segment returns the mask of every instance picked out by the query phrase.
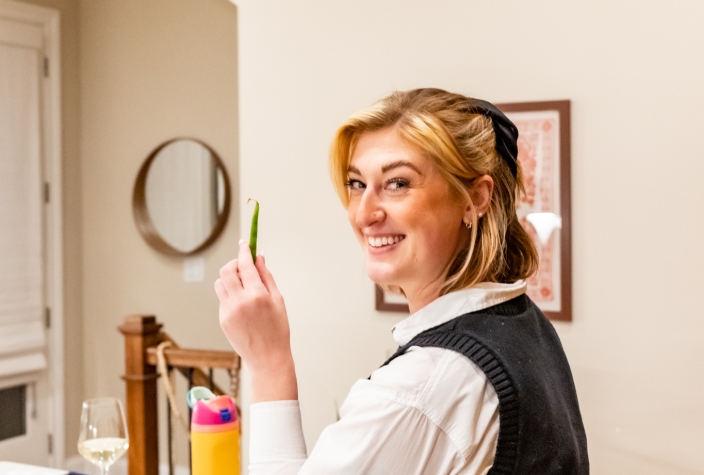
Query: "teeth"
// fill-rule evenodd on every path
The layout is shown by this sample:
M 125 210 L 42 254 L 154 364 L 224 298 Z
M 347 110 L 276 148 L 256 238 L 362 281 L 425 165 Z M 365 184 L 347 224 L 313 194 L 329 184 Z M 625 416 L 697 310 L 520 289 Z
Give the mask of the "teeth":
M 403 240 L 403 236 L 398 236 L 397 236 L 373 237 L 368 238 L 368 242 L 370 246 L 375 247 L 380 247 L 388 245 L 395 244 Z

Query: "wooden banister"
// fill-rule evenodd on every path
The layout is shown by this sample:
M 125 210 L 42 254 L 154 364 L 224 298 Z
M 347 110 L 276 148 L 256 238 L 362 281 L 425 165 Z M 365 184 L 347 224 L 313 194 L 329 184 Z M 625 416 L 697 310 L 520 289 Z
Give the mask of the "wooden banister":
M 128 452 L 129 475 L 158 475 L 158 431 L 157 408 L 157 387 L 156 380 L 158 376 L 155 366 L 148 363 L 146 349 L 158 345 L 162 337 L 161 329 L 162 325 L 157 323 L 155 317 L 150 315 L 131 315 L 126 317 L 123 324 L 118 329 L 125 337 L 125 374 L 123 378 L 126 383 L 127 424 L 130 441 Z
M 126 400 L 126 413 L 130 442 L 128 453 L 128 475 L 158 475 L 159 456 L 158 451 L 157 386 L 157 346 L 167 340 L 172 344 L 163 350 L 168 366 L 177 370 L 190 380 L 193 385 L 210 386 L 216 395 L 227 394 L 221 388 L 213 384 L 211 377 L 204 372 L 202 368 L 225 369 L 232 372 L 231 377 L 238 377 L 236 373 L 240 367 L 240 358 L 236 353 L 224 351 L 185 349 L 179 347 L 165 332 L 161 331 L 162 325 L 157 322 L 155 317 L 150 315 L 131 315 L 126 317 L 123 324 L 118 329 L 125 337 L 125 374 L 123 378 L 127 385 Z
M 237 363 L 238 358 L 233 352 L 223 351 L 204 350 L 177 348 L 165 348 L 164 354 L 170 366 L 190 368 L 201 368 L 205 367 L 221 369 L 232 369 Z M 157 352 L 156 348 L 147 348 L 147 362 L 152 365 L 157 365 Z

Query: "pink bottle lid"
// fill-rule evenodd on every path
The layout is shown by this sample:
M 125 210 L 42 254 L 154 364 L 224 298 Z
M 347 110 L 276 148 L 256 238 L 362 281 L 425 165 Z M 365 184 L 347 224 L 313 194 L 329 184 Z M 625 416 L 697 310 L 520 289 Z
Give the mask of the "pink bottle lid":
M 205 400 L 197 400 L 193 407 L 191 423 L 200 426 L 205 426 L 220 425 L 236 423 L 238 418 L 234 403 L 231 397 L 224 395 Z

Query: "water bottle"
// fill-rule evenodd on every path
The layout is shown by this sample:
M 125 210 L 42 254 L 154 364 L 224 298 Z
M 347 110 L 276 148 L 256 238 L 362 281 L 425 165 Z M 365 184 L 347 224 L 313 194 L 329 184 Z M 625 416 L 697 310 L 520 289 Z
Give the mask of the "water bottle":
M 188 393 L 188 404 L 192 408 L 191 431 L 191 453 L 192 475 L 240 475 L 240 466 L 239 445 L 240 431 L 238 415 L 232 398 L 228 396 L 215 396 L 209 389 L 202 387 L 194 387 Z

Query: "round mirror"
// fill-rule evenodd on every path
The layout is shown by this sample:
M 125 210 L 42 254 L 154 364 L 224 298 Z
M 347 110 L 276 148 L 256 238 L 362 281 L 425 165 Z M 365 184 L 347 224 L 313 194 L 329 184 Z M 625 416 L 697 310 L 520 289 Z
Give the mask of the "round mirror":
M 163 253 L 174 255 L 191 255 L 204 249 L 214 242 L 226 224 L 230 207 L 230 186 L 227 173 L 222 162 L 215 152 L 203 142 L 188 138 L 178 138 L 166 142 L 158 147 L 147 157 L 138 174 L 133 195 L 133 211 L 138 230 L 150 246 Z

